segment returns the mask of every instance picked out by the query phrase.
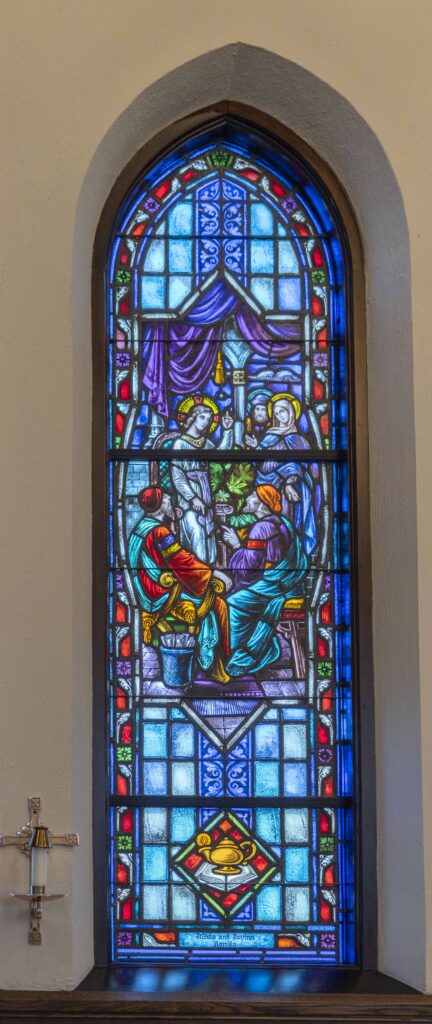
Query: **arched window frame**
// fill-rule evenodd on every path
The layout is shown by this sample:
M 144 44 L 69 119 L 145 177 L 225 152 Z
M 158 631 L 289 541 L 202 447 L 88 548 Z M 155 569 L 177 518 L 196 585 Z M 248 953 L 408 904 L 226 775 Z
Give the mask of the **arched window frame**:
M 94 246 L 92 287 L 93 309 L 93 542 L 94 794 L 95 963 L 106 964 L 108 956 L 106 850 L 107 811 L 105 674 L 105 633 L 106 461 L 105 413 L 106 401 L 106 351 L 104 343 L 104 302 L 106 258 L 113 221 L 126 195 L 145 167 L 167 148 L 171 147 L 195 130 L 202 130 L 226 119 L 236 119 L 243 128 L 258 129 L 305 161 L 322 182 L 332 203 L 333 213 L 347 239 L 350 262 L 347 275 L 347 309 L 350 315 L 348 392 L 351 444 L 348 456 L 350 468 L 351 540 L 353 571 L 353 620 L 356 626 L 353 659 L 356 682 L 356 700 L 357 740 L 355 746 L 357 789 L 358 939 L 359 967 L 376 967 L 375 796 L 371 606 L 366 349 L 364 279 L 362 253 L 358 230 L 348 199 L 332 172 L 308 145 L 274 120 L 241 104 L 224 102 L 194 114 L 162 132 L 140 150 L 117 179 L 101 215 Z M 105 798 L 101 798 L 102 779 Z

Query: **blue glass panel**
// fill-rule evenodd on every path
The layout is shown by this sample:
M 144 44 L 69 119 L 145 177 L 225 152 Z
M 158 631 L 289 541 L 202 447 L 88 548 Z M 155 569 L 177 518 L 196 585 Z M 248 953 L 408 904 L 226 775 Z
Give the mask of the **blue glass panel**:
M 172 789 L 173 795 L 193 795 L 195 790 L 194 779 L 194 762 L 179 762 L 172 764 Z
M 167 810 L 160 808 L 145 808 L 143 813 L 144 815 L 144 838 L 146 843 L 153 843 L 167 839 Z
M 274 796 L 279 795 L 279 764 L 275 762 L 256 761 L 254 766 L 255 788 L 255 796 Z
M 273 286 L 273 278 L 261 278 L 255 277 L 251 279 L 251 290 L 253 295 L 264 309 L 273 309 L 274 303 L 274 299 L 273 295 L 274 291 Z
M 252 202 L 250 214 L 251 220 L 251 235 L 273 235 L 273 222 L 274 220 L 272 211 L 267 205 L 261 202 Z
M 296 721 L 305 721 L 307 717 L 307 713 L 306 709 L 302 708 L 283 708 L 282 715 L 285 720 Z
M 307 883 L 309 880 L 309 853 L 308 848 L 297 847 L 290 847 L 286 850 L 285 859 L 286 881 L 292 883 Z
M 298 262 L 293 247 L 289 241 L 281 241 L 278 246 L 279 252 L 279 273 L 284 274 L 294 274 L 298 273 Z
M 282 310 L 290 310 L 295 311 L 301 309 L 301 283 L 299 278 L 280 278 L 278 285 L 279 308 Z
M 192 278 L 189 276 L 174 276 L 174 275 L 169 278 L 169 304 L 170 308 L 176 308 L 184 301 L 191 291 L 192 285 Z
M 287 887 L 285 893 L 285 910 L 287 921 L 292 922 L 308 921 L 310 917 L 310 896 L 308 888 L 296 887 Z
M 337 720 L 338 730 L 338 734 L 337 738 L 348 743 L 352 740 L 352 695 L 349 687 L 340 687 L 339 696 L 339 712 Z
M 193 808 L 173 808 L 171 812 L 171 837 L 173 842 L 185 842 L 193 836 L 195 829 L 195 812 Z
M 156 705 L 150 706 L 145 705 L 143 709 L 143 718 L 146 720 L 166 720 L 167 716 L 167 709 Z M 146 483 L 142 486 L 148 486 L 148 483 Z M 141 483 L 139 483 L 139 487 L 141 487 Z
M 143 848 L 143 879 L 145 882 L 150 881 L 162 882 L 167 880 L 168 867 L 167 856 L 167 850 L 166 846 L 159 845 L 151 846 L 150 845 Z
M 250 932 L 244 933 L 238 930 L 233 932 L 218 932 L 217 939 L 217 949 L 225 948 L 234 950 L 238 948 L 253 949 L 265 948 L 270 949 L 274 947 L 275 939 L 273 934 L 262 932 L 255 934 Z M 215 933 L 211 931 L 194 931 L 193 936 L 193 945 L 198 948 L 202 948 L 214 950 L 215 946 Z M 179 946 L 182 948 L 191 946 L 191 934 L 187 931 L 183 932 L 179 931 Z
M 250 251 L 251 273 L 265 273 L 269 274 L 273 273 L 274 267 L 274 244 L 272 240 L 251 241 Z
M 168 905 L 167 894 L 168 890 L 166 885 L 149 885 L 143 886 L 143 895 L 142 899 L 143 907 L 143 916 L 144 920 L 149 920 L 153 922 L 157 922 L 167 918 Z
M 172 912 L 174 920 L 193 921 L 196 919 L 196 899 L 190 888 L 186 886 L 177 885 L 173 887 L 172 896 Z
M 281 887 L 268 885 L 263 887 L 261 891 L 257 894 L 256 901 L 256 906 L 257 920 L 261 922 L 277 922 L 281 920 L 282 900 Z
M 167 728 L 165 724 L 145 722 L 143 726 L 143 755 L 147 758 L 152 757 L 157 758 L 166 757 L 167 753 Z
M 147 795 L 166 795 L 167 775 L 167 766 L 166 762 L 151 762 L 145 761 L 143 764 L 143 779 L 144 793 Z
M 189 275 L 192 271 L 192 243 L 187 240 L 179 239 L 173 240 L 172 238 L 169 242 L 169 268 L 170 272 L 177 272 Z
M 352 795 L 353 789 L 353 765 L 352 748 L 347 745 L 342 745 L 339 752 L 340 753 L 341 795 Z
M 284 742 L 284 757 L 290 759 L 304 759 L 306 756 L 306 726 L 295 724 L 285 724 L 283 728 Z
M 165 278 L 162 276 L 152 275 L 146 275 L 142 277 L 141 294 L 141 300 L 143 309 L 148 309 L 161 310 L 165 308 Z
M 285 839 L 287 843 L 296 842 L 309 842 L 309 817 L 307 809 L 297 808 L 290 808 L 285 810 L 284 814 L 285 822 Z
M 280 818 L 281 813 L 280 810 L 271 808 L 258 808 L 256 812 L 256 826 L 257 832 L 262 839 L 270 843 L 280 843 L 281 839 Z
M 279 758 L 279 728 L 278 724 L 263 723 L 255 726 L 255 754 L 257 758 L 264 757 L 275 758 Z
M 194 757 L 194 729 L 193 725 L 176 723 L 172 727 L 171 739 L 173 756 L 178 757 Z
M 286 796 L 302 796 L 307 794 L 307 778 L 306 765 L 302 763 L 297 764 L 284 764 L 284 788 Z
M 188 202 L 177 202 L 168 215 L 168 233 L 172 235 L 190 235 L 192 232 L 192 203 Z
M 163 272 L 165 261 L 165 244 L 163 240 L 155 240 L 150 245 L 143 264 L 143 271 L 151 273 L 158 273 Z

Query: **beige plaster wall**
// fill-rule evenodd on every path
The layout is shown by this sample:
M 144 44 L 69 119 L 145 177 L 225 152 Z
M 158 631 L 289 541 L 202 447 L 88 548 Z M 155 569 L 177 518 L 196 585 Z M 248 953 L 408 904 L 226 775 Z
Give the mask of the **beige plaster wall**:
M 2 514 L 2 678 L 0 830 L 13 831 L 26 817 L 26 794 L 42 794 L 47 824 L 59 830 L 73 828 L 81 832 L 81 848 L 50 853 L 50 884 L 69 898 L 47 909 L 41 949 L 26 945 L 26 910 L 8 900 L 7 892 L 26 885 L 26 862 L 16 851 L 0 850 L 0 984 L 7 988 L 73 988 L 92 966 L 91 821 L 90 364 L 89 274 L 92 238 L 105 196 L 123 165 L 153 132 L 182 114 L 228 95 L 279 114 L 329 159 L 357 205 L 369 268 L 368 289 L 371 332 L 369 341 L 375 656 L 377 707 L 380 917 L 380 962 L 383 969 L 422 989 L 432 990 L 432 784 L 431 607 L 432 552 L 429 537 L 432 502 L 430 474 L 432 355 L 428 334 L 430 318 L 428 176 L 432 144 L 430 125 L 432 4 L 421 0 L 220 0 L 5 0 L 0 9 L 3 36 L 2 79 L 3 319 L 2 369 L 5 383 L 0 408 L 4 446 Z M 412 296 L 412 351 L 409 320 L 394 331 L 395 350 L 386 338 L 386 359 L 379 350 L 393 315 L 392 302 L 407 291 L 409 268 L 398 250 L 398 232 L 391 233 L 393 203 L 387 203 L 383 174 L 381 209 L 367 206 L 377 182 L 355 173 L 351 150 L 360 146 L 355 115 L 347 131 L 342 100 L 347 101 L 367 128 L 364 146 L 382 148 L 401 193 L 411 248 Z M 252 51 L 234 47 L 203 67 L 144 94 L 143 90 L 188 61 L 237 41 L 270 51 L 294 65 L 254 63 Z M 328 84 L 341 98 L 340 114 L 321 116 L 319 84 L 314 108 L 314 81 Z M 316 76 L 307 95 L 307 79 L 295 79 L 295 64 Z M 378 267 L 379 217 L 388 242 Z M 390 279 L 387 308 L 379 301 Z M 262 104 L 254 91 L 262 73 Z

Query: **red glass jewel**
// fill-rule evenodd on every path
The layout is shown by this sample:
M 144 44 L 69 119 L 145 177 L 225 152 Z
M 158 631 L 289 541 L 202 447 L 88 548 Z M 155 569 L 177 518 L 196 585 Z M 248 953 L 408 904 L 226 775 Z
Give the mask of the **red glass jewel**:
M 116 701 L 118 711 L 126 708 L 126 696 L 123 691 L 119 688 L 117 688 Z
M 124 885 L 128 884 L 128 872 L 126 868 L 123 864 L 119 863 L 117 865 L 117 881 L 119 885 Z
M 158 199 L 162 199 L 167 195 L 170 190 L 171 184 L 171 178 L 161 184 L 156 190 L 155 188 L 155 194 Z
M 123 921 L 130 921 L 132 917 L 132 902 L 131 898 L 124 900 L 121 909 L 121 916 Z
M 328 415 L 326 414 L 320 417 L 320 422 L 321 428 L 323 435 L 327 436 L 329 431 L 329 424 Z
M 132 833 L 132 814 L 130 809 L 123 814 L 121 821 L 121 826 L 124 833 Z
M 116 602 L 116 623 L 123 623 L 127 622 L 127 609 L 125 605 L 121 602 Z
M 331 609 L 330 602 L 327 602 L 321 606 L 321 622 L 326 625 L 331 622 Z
M 327 711 L 331 711 L 332 707 L 332 696 L 331 689 L 327 689 L 322 695 L 321 700 L 321 708 L 323 712 Z
M 327 644 L 322 638 L 318 638 L 317 645 L 317 649 L 318 657 L 323 658 L 327 656 L 328 649 Z
M 198 866 L 202 861 L 202 857 L 197 854 L 193 853 L 186 858 L 185 864 L 188 868 L 192 870 Z
M 132 737 L 132 726 L 130 722 L 124 724 L 121 730 L 121 744 L 130 744 Z
M 118 773 L 117 778 L 117 795 L 124 796 L 128 795 L 128 791 L 127 780 L 121 773 Z
M 130 636 L 126 636 L 121 642 L 120 647 L 120 653 L 122 657 L 129 657 L 131 653 L 131 640 Z
M 327 728 L 324 725 L 320 724 L 318 726 L 318 740 L 320 745 L 328 745 L 329 741 L 329 733 Z
M 331 907 L 326 903 L 323 900 L 320 905 L 320 918 L 322 922 L 327 923 L 331 922 Z

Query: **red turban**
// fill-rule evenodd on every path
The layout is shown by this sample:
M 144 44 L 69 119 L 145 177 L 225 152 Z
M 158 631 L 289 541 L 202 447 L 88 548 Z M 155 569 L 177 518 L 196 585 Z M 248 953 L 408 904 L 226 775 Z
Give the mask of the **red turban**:
M 271 485 L 258 485 L 256 489 L 257 494 L 261 502 L 268 506 L 272 512 L 281 513 L 282 509 L 281 499 L 279 491 Z
M 159 487 L 150 487 L 143 490 L 138 496 L 138 501 L 145 512 L 149 513 L 156 512 L 160 507 L 162 501 L 163 493 Z

